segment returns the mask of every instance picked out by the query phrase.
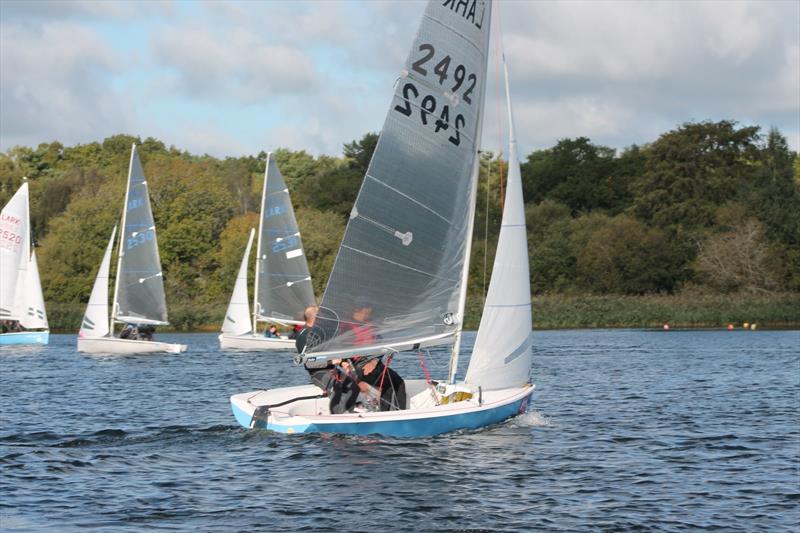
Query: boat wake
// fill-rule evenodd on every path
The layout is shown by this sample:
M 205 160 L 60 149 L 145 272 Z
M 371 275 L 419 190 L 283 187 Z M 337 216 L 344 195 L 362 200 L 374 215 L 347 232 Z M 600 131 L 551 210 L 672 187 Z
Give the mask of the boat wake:
M 551 418 L 544 415 L 537 411 L 528 411 L 514 419 L 514 424 L 520 427 L 547 427 L 551 426 Z

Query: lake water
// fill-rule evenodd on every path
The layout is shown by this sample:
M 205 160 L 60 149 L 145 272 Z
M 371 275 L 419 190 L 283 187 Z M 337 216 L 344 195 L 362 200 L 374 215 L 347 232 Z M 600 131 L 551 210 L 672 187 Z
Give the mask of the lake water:
M 190 344 L 186 354 L 115 357 L 84 356 L 75 352 L 75 336 L 53 335 L 49 347 L 25 349 L 4 347 L 0 352 L 0 527 L 1 531 L 142 530 L 250 531 L 311 530 L 559 530 L 634 529 L 677 530 L 715 528 L 747 531 L 800 529 L 800 331 L 688 331 L 588 330 L 583 331 L 536 331 L 533 379 L 537 386 L 529 413 L 487 429 L 416 440 L 280 434 L 239 429 L 231 415 L 227 398 L 234 392 L 304 383 L 307 375 L 284 354 L 220 354 L 215 334 L 162 335 L 158 338 Z M 423 376 L 415 355 L 392 363 L 406 376 Z M 431 354 L 431 373 L 442 375 L 448 356 L 442 352 Z

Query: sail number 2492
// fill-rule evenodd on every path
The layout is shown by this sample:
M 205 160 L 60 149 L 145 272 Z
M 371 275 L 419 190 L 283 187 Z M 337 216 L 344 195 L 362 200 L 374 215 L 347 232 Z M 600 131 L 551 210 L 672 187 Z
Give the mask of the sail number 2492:
M 454 66 L 450 55 L 437 59 L 434 45 L 424 43 L 419 46 L 420 57 L 412 63 L 412 70 L 426 78 L 430 74 L 445 90 L 445 95 L 450 95 L 451 102 L 457 102 L 459 98 L 468 104 L 472 105 L 472 94 L 477 84 L 477 76 L 473 73 L 468 74 L 465 66 L 460 64 Z M 453 134 L 447 138 L 454 146 L 459 146 L 461 141 L 460 130 L 465 126 L 465 120 L 462 114 L 455 114 L 451 122 L 450 107 L 447 103 L 441 108 L 435 95 L 430 94 L 422 95 L 417 86 L 412 82 L 406 82 L 403 86 L 402 91 L 403 103 L 395 106 L 394 110 L 409 117 L 413 114 L 412 106 L 419 108 L 419 117 L 423 125 L 432 125 L 435 132 L 446 131 L 453 125 Z M 461 90 L 460 97 L 455 95 Z

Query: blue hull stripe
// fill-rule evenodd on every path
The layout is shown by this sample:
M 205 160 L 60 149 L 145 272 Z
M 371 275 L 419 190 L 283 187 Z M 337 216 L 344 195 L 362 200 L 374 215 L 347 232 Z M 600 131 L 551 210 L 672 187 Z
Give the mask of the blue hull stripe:
M 10 333 L 0 334 L 0 345 L 20 345 L 37 344 L 46 345 L 49 341 L 49 331 L 39 332 L 35 331 L 33 332 Z
M 461 429 L 475 429 L 491 425 L 517 415 L 527 407 L 530 394 L 511 403 L 491 409 L 462 413 L 457 413 L 430 418 L 396 420 L 369 422 L 353 422 L 297 425 L 291 426 L 270 424 L 266 426 L 262 421 L 257 421 L 255 427 L 285 433 L 334 433 L 354 435 L 364 435 L 377 434 L 394 437 L 418 437 L 431 436 Z M 240 425 L 248 429 L 252 417 L 231 403 L 233 413 Z

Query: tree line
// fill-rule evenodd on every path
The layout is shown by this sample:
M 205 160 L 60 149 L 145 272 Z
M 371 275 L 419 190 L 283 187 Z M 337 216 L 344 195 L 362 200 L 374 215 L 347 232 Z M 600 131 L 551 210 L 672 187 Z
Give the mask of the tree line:
M 533 294 L 610 295 L 674 294 L 682 291 L 763 293 L 800 292 L 800 161 L 780 132 L 728 121 L 686 123 L 648 143 L 618 151 L 584 137 L 560 140 L 555 146 L 528 154 L 522 164 Z M 31 184 L 31 217 L 46 302 L 83 309 L 112 227 L 120 221 L 131 143 L 137 143 L 150 187 L 169 308 L 184 310 L 179 325 L 188 326 L 222 318 L 250 228 L 256 225 L 267 154 L 224 159 L 194 155 L 152 138 L 116 135 L 99 142 L 66 147 L 58 142 L 14 148 L 0 154 L 0 204 L 5 204 L 27 175 Z M 379 137 L 371 133 L 345 145 L 341 157 L 313 156 L 304 151 L 276 150 L 275 157 L 291 193 L 317 295 L 323 292 L 351 208 Z M 508 168 L 500 154 L 484 152 L 482 156 L 470 277 L 471 299 L 480 300 L 490 274 L 501 216 L 501 182 Z M 81 319 L 78 311 L 69 321 Z

